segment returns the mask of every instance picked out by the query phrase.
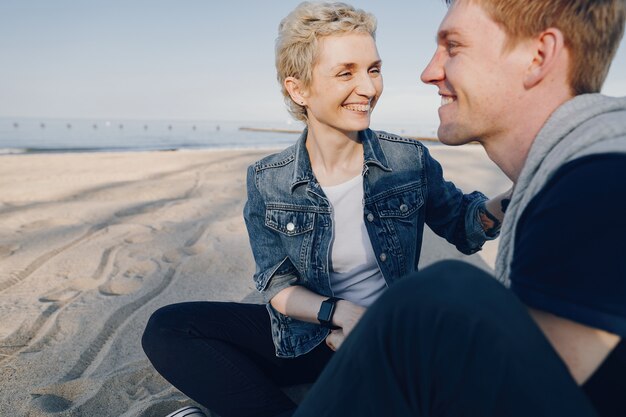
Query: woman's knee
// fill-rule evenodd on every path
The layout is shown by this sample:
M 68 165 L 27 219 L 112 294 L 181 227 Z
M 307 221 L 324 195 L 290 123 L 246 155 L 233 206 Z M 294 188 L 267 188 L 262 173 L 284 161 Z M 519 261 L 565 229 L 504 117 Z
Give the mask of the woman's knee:
M 152 346 L 165 344 L 170 340 L 178 333 L 183 334 L 188 332 L 189 324 L 189 317 L 190 303 L 182 303 L 178 304 L 173 304 L 164 306 L 158 309 L 152 314 L 147 323 L 143 333 L 141 342 L 143 348 L 146 353 L 150 351 Z

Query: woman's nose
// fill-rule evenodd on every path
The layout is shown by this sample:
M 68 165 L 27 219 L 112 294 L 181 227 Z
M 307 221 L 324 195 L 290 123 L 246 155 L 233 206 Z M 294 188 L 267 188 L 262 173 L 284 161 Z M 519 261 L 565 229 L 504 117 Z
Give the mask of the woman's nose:
M 368 74 L 360 77 L 359 78 L 358 84 L 355 90 L 358 95 L 365 96 L 370 98 L 376 96 L 377 90 L 376 84 L 376 80 L 372 79 L 369 73 Z

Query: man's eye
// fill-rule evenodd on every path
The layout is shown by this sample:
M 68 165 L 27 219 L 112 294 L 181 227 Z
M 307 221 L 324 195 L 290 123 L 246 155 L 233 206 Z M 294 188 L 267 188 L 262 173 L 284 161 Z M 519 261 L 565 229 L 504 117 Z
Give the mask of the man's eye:
M 446 46 L 446 50 L 450 53 L 454 52 L 455 49 L 459 46 L 457 43 L 453 42 L 448 42 Z
M 338 77 L 348 77 L 352 74 L 349 72 L 343 72 L 338 74 Z
M 371 69 L 370 68 L 370 73 L 379 74 L 381 73 L 381 68 L 376 67 Z

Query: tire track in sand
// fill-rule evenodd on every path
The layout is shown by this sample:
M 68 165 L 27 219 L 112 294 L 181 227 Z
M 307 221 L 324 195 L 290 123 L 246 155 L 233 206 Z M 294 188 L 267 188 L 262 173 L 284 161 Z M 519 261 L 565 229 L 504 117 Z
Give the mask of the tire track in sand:
M 4 281 L 0 282 L 0 293 L 15 285 L 20 283 L 31 275 L 47 262 L 54 257 L 88 239 L 96 233 L 109 226 L 105 222 L 97 225 L 92 226 L 85 234 L 78 238 L 73 240 L 66 244 L 51 250 L 39 256 L 20 271 L 11 273 L 9 279 Z
M 165 290 L 172 282 L 180 265 L 184 262 L 184 257 L 170 266 L 158 286 L 148 293 L 115 311 L 105 322 L 102 329 L 91 343 L 82 353 L 77 362 L 64 377 L 61 381 L 70 381 L 81 377 L 96 360 L 107 343 L 121 326 L 130 318 L 132 314 L 142 307 L 149 301 L 157 296 Z M 194 231 L 191 237 L 187 239 L 182 248 L 181 254 L 185 257 L 190 255 L 189 250 L 195 246 L 206 231 L 210 227 L 210 223 L 205 223 Z M 196 173 L 193 185 L 180 197 L 174 200 L 183 200 L 189 198 L 195 194 L 199 188 L 201 183 L 201 172 Z M 139 212 L 134 211 L 125 211 L 125 213 L 130 213 L 137 214 Z M 144 210 L 138 211 L 144 215 Z
M 148 293 L 117 310 L 107 319 L 98 335 L 83 352 L 76 363 L 62 379 L 62 381 L 68 381 L 76 379 L 82 376 L 83 374 L 95 360 L 99 354 L 111 337 L 117 330 L 132 314 L 146 303 L 164 290 L 172 281 L 178 268 L 170 267 L 166 272 L 162 281 L 158 286 Z
M 61 330 L 57 322 L 59 313 L 68 305 L 82 293 L 82 291 L 65 288 L 66 289 L 53 290 L 47 294 L 41 296 L 39 301 L 52 303 L 47 307 L 27 329 L 21 328 L 8 337 L 2 340 L 0 363 L 9 359 L 22 352 L 36 352 L 41 350 L 50 343 Z M 106 267 L 109 262 L 111 254 L 115 247 L 110 247 L 103 252 L 98 266 L 93 276 L 94 281 L 99 281 L 104 272 Z M 38 335 L 42 330 L 47 333 L 42 337 L 38 337 Z M 54 317 L 52 325 L 47 322 Z M 35 343 L 29 343 L 35 339 Z

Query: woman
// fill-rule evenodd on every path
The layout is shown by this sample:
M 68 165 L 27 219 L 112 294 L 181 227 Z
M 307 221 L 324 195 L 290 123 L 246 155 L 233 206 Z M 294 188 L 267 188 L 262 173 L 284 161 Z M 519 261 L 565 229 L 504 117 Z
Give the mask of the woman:
M 424 222 L 466 254 L 479 250 L 486 239 L 496 236 L 499 222 L 485 207 L 486 197 L 476 192 L 466 196 L 442 177 L 442 169 L 420 142 L 369 129 L 370 115 L 383 89 L 380 60 L 374 40 L 376 23 L 372 15 L 342 3 L 302 3 L 280 23 L 276 49 L 277 75 L 291 114 L 307 126 L 297 143 L 282 152 L 259 160 L 247 170 L 248 197 L 244 215 L 256 264 L 255 284 L 267 302 L 266 306 L 235 303 L 200 302 L 179 304 L 161 308 L 151 317 L 141 343 L 156 369 L 183 393 L 224 417 L 289 415 L 296 406 L 278 387 L 314 381 L 333 353 L 356 324 L 366 308 L 392 283 L 418 268 Z

